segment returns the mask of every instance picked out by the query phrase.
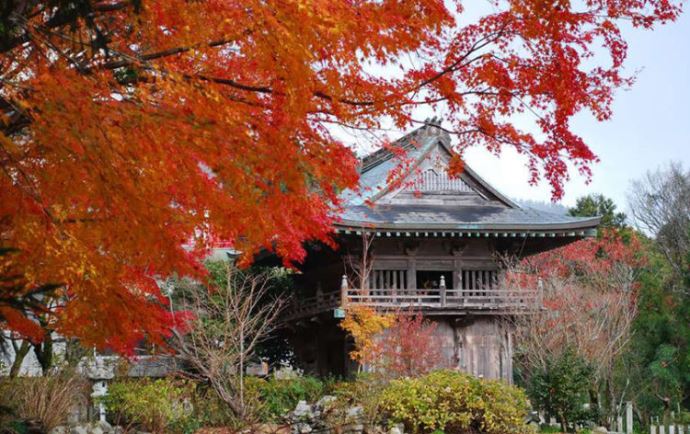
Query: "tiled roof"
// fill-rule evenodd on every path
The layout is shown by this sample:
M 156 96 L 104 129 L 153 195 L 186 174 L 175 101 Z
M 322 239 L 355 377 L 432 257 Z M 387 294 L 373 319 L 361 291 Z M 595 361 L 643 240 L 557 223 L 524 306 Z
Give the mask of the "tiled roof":
M 390 205 L 384 204 L 371 207 L 366 205 L 348 206 L 341 216 L 341 225 L 352 227 L 369 227 L 381 229 L 440 230 L 564 230 L 596 227 L 600 218 L 585 218 L 565 216 L 527 208 L 512 208 L 496 206 L 415 205 Z
M 379 150 L 363 158 L 360 180 L 360 192 L 346 191 L 340 196 L 345 204 L 338 226 L 352 228 L 361 227 L 375 229 L 412 230 L 487 231 L 557 231 L 592 230 L 599 224 L 599 217 L 588 218 L 571 217 L 519 206 L 497 191 L 470 168 L 466 166 L 464 176 L 482 191 L 485 200 L 465 204 L 452 202 L 431 204 L 420 201 L 409 200 L 404 203 L 388 203 L 377 200 L 388 192 L 388 178 L 391 171 L 400 163 L 389 150 Z M 407 150 L 407 159 L 421 163 L 437 145 L 450 153 L 450 137 L 438 127 L 426 125 L 398 140 L 395 144 Z

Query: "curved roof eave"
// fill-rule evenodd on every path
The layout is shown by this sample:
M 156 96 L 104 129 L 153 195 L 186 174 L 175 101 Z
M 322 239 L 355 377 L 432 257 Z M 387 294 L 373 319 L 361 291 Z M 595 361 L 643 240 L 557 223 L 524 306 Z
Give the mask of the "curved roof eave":
M 562 222 L 550 224 L 522 224 L 462 223 L 453 224 L 445 223 L 399 223 L 391 222 L 377 223 L 348 220 L 342 220 L 335 223 L 335 227 L 340 227 L 352 229 L 379 231 L 384 230 L 399 230 L 425 232 L 432 230 L 459 231 L 518 231 L 564 231 L 596 229 L 601 220 L 601 217 L 594 217 L 573 222 L 563 223 Z

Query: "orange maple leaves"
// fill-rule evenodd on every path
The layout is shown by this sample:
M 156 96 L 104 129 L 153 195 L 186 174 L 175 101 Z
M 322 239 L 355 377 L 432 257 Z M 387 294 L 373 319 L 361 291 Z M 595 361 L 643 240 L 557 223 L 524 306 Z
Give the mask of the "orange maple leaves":
M 589 0 L 579 9 L 564 2 L 516 0 L 496 2 L 495 10 L 468 25 L 441 0 L 383 1 L 284 1 L 80 0 L 76 2 L 32 2 L 32 7 L 10 10 L 6 33 L 0 34 L 0 110 L 0 246 L 18 249 L 0 273 L 25 276 L 25 293 L 46 283 L 59 284 L 59 307 L 53 311 L 56 330 L 94 344 L 126 348 L 142 336 L 163 338 L 171 320 L 154 279 L 175 273 L 203 277 L 198 262 L 211 240 L 225 240 L 250 257 L 264 247 L 275 251 L 289 262 L 303 259 L 305 239 L 327 240 L 338 208 L 338 192 L 357 184 L 356 161 L 351 150 L 331 135 L 332 125 L 371 130 L 388 118 L 401 128 L 414 124 L 413 111 L 422 104 L 449 109 L 448 129 L 456 134 L 458 151 L 477 144 L 496 152 L 509 145 L 528 155 L 534 180 L 544 176 L 560 196 L 569 160 L 585 174 L 596 156 L 568 127 L 571 116 L 586 109 L 605 120 L 615 88 L 627 82 L 620 72 L 626 48 L 615 20 L 628 19 L 643 26 L 675 19 L 679 6 L 666 0 Z M 612 64 L 588 69 L 584 66 L 601 40 L 612 58 Z M 535 113 L 536 134 L 518 129 L 510 121 L 523 113 Z M 400 74 L 390 76 L 371 73 L 370 65 L 402 69 Z M 20 308 L 2 319 L 19 331 L 15 313 L 24 315 Z

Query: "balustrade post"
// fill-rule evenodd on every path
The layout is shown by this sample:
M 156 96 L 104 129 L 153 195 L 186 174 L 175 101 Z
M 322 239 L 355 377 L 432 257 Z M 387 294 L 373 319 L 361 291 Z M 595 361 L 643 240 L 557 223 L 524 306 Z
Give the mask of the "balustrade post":
M 440 277 L 440 281 L 439 288 L 441 305 L 443 307 L 447 306 L 446 305 L 446 296 L 447 298 L 446 289 L 446 285 L 445 278 L 442 274 Z
M 341 283 L 341 307 L 345 308 L 347 304 L 348 282 L 347 277 L 344 273 L 342 276 Z
M 542 308 L 543 306 L 543 295 L 544 287 L 543 280 L 539 277 L 537 283 L 537 306 L 535 307 Z

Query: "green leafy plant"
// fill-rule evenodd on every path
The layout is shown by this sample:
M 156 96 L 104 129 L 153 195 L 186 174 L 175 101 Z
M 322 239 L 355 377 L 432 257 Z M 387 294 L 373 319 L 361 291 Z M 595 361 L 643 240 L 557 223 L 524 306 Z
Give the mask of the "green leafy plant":
M 408 378 L 392 381 L 381 394 L 381 409 L 390 424 L 403 423 L 406 429 L 413 433 L 431 433 L 441 431 L 447 434 L 461 434 L 472 432 L 495 434 L 524 433 L 530 431 L 523 421 L 529 409 L 527 398 L 521 389 L 496 380 L 481 380 L 459 372 L 447 370 L 439 370 L 419 378 Z
M 315 377 L 306 376 L 287 379 L 281 379 L 271 378 L 266 380 L 254 377 L 250 377 L 246 379 L 246 387 L 249 394 L 257 395 L 261 402 L 261 408 L 260 412 L 262 420 L 268 422 L 278 421 L 288 413 L 294 409 L 300 400 L 311 402 L 317 401 L 324 391 L 324 382 Z
M 191 406 L 194 384 L 183 380 L 165 378 L 156 380 L 144 379 L 115 381 L 109 385 L 108 394 L 102 399 L 115 424 L 126 426 L 138 426 L 155 433 L 182 433 L 193 432 L 198 424 L 194 418 Z
M 355 422 L 353 418 L 369 427 L 381 422 L 381 396 L 387 385 L 386 376 L 375 373 L 360 373 L 354 380 L 341 382 L 334 385 L 332 393 L 335 397 L 335 401 L 331 402 L 325 410 L 328 424 L 334 427 L 338 427 Z M 359 409 L 356 416 L 351 412 L 354 407 Z
M 558 356 L 547 359 L 544 368 L 534 374 L 530 382 L 529 391 L 530 396 L 534 401 L 538 408 L 557 418 L 561 424 L 562 430 L 574 429 L 575 423 L 587 420 L 590 416 L 584 408 L 584 404 L 588 402 L 589 396 L 588 391 L 593 379 L 593 372 L 591 366 L 571 349 L 567 349 Z

